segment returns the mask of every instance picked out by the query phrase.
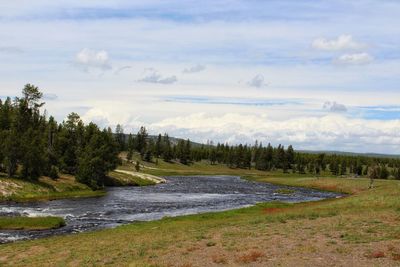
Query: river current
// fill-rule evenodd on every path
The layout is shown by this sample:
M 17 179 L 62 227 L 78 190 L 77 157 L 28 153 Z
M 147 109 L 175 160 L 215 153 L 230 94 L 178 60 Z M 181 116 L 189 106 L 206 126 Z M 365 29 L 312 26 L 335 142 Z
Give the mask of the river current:
M 291 202 L 316 201 L 322 199 L 339 197 L 339 194 L 309 189 L 281 186 L 244 180 L 236 176 L 166 176 L 167 182 L 153 186 L 137 187 L 113 187 L 107 188 L 107 195 L 95 198 L 87 198 L 67 199 L 44 202 L 22 203 L 0 203 L 0 216 L 43 216 L 50 215 L 64 217 L 67 225 L 58 229 L 39 231 L 0 231 L 0 243 L 12 242 L 18 240 L 31 239 L 61 234 L 75 233 L 113 227 L 137 221 L 147 221 L 160 219 L 166 216 L 175 216 L 233 209 L 250 206 L 257 203 L 274 201 Z M 284 195 L 282 188 L 290 189 L 293 193 Z

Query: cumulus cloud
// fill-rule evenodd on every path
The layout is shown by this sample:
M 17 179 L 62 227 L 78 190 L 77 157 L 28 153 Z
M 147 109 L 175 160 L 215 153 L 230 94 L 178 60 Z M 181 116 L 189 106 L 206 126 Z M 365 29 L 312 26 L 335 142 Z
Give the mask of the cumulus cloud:
M 326 101 L 323 106 L 323 109 L 329 110 L 331 112 L 347 112 L 347 107 L 345 105 L 338 103 L 334 101 L 333 102 L 327 101 Z
M 335 39 L 331 39 L 321 38 L 315 39 L 312 43 L 312 47 L 319 50 L 333 51 L 350 50 L 356 50 L 360 49 L 365 48 L 366 45 L 362 43 L 356 42 L 351 35 L 340 35 Z
M 367 53 L 356 53 L 354 54 L 345 54 L 336 59 L 336 62 L 340 64 L 351 65 L 363 65 L 371 63 L 374 60 L 372 56 Z
M 86 123 L 92 122 L 103 128 L 106 127 L 110 126 L 109 115 L 106 111 L 96 108 L 91 108 L 80 118 Z
M 172 84 L 176 82 L 177 82 L 177 77 L 174 75 L 165 77 L 161 75 L 158 71 L 152 68 L 148 68 L 150 69 L 146 69 L 145 72 L 144 76 L 140 79 L 139 78 L 138 82 L 150 83 L 165 84 Z
M 337 114 L 332 114 L 322 117 L 302 117 L 284 120 L 274 120 L 262 115 L 247 115 L 231 113 L 220 116 L 209 115 L 204 112 L 190 115 L 166 119 L 150 125 L 151 128 L 162 132 L 166 131 L 171 135 L 185 138 L 190 137 L 198 141 L 213 140 L 217 142 L 244 143 L 252 143 L 256 139 L 264 142 L 271 142 L 275 144 L 293 144 L 296 148 L 309 149 L 322 149 L 333 148 L 342 150 L 366 152 L 374 151 L 383 153 L 400 149 L 400 135 L 400 120 L 380 121 L 376 120 L 354 119 Z
M 88 71 L 92 69 L 102 70 L 103 71 L 112 69 L 112 67 L 109 56 L 107 52 L 103 50 L 98 51 L 85 48 L 76 54 L 75 59 L 75 63 L 82 68 L 83 68 L 84 71 Z
M 186 68 L 181 72 L 186 73 L 195 73 L 200 72 L 206 69 L 207 68 L 203 65 L 199 64 L 192 66 L 188 68 Z
M 255 76 L 249 81 L 247 83 L 249 86 L 259 88 L 266 86 L 267 86 L 267 85 L 264 80 L 264 76 L 260 74 L 258 74 Z

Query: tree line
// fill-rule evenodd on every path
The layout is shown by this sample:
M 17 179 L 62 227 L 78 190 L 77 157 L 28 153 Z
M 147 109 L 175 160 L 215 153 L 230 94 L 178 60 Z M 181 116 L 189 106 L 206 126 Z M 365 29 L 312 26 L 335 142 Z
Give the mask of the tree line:
M 280 170 L 285 173 L 311 174 L 315 175 L 328 174 L 335 176 L 363 176 L 375 178 L 386 179 L 390 178 L 400 179 L 400 159 L 379 157 L 372 157 L 360 155 L 347 155 L 320 153 L 312 153 L 296 152 L 291 144 L 286 149 L 282 144 L 274 147 L 269 143 L 265 146 L 261 143 L 256 142 L 252 145 L 244 144 L 232 145 L 220 143 L 216 145 L 210 144 L 193 145 L 189 140 L 179 140 L 174 143 L 167 134 L 150 137 L 145 127 L 141 127 L 136 135 L 125 135 L 121 125 L 117 125 L 115 137 L 118 143 L 120 151 L 127 151 L 127 159 L 131 160 L 134 152 L 139 152 L 142 160 L 150 162 L 155 161 L 160 158 L 168 162 L 179 162 L 187 165 L 195 162 L 206 161 L 211 165 L 218 164 L 224 164 L 231 168 L 254 169 L 265 171 L 269 171 Z
M 47 117 L 46 112 L 40 112 L 45 103 L 41 101 L 43 95 L 35 85 L 27 84 L 22 91 L 22 96 L 13 99 L 9 97 L 0 102 L 0 171 L 5 172 L 9 178 L 17 176 L 23 179 L 37 181 L 42 174 L 57 180 L 59 172 L 75 175 L 77 180 L 95 189 L 103 187 L 105 178 L 108 172 L 116 168 L 119 162 L 119 147 L 110 128 L 101 130 L 98 126 L 93 123 L 85 125 L 76 113 L 69 114 L 66 120 L 58 124 L 53 117 Z

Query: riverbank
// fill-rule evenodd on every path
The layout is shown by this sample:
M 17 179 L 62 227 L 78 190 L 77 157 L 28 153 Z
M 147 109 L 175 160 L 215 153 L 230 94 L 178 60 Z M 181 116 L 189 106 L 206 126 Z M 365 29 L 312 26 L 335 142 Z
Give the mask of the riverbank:
M 130 170 L 125 170 L 117 169 L 114 171 L 110 172 L 107 180 L 106 181 L 106 185 L 111 186 L 142 186 L 155 185 L 161 183 L 165 183 L 166 181 L 165 179 L 160 177 L 149 174 L 139 172 L 135 172 Z
M 74 176 L 65 174 L 61 174 L 59 178 L 55 180 L 48 177 L 41 177 L 38 182 L 25 181 L 20 179 L 12 178 L 0 177 L 0 202 L 8 201 L 21 202 L 44 201 L 67 198 L 90 197 L 96 197 L 103 196 L 107 193 L 103 190 L 93 190 L 89 187 L 76 181 Z M 106 186 L 143 186 L 154 185 L 160 183 L 165 182 L 165 179 L 149 174 L 117 169 L 117 170 L 110 172 L 106 180 Z
M 304 176 L 293 177 L 272 177 L 248 171 L 238 170 L 237 174 L 246 175 L 247 179 L 288 185 L 299 186 L 350 193 L 347 198 L 308 203 L 292 204 L 272 203 L 260 204 L 253 207 L 223 212 L 168 218 L 157 221 L 132 224 L 112 229 L 67 236 L 60 236 L 0 246 L 0 264 L 13 266 L 17 265 L 43 266 L 45 258 L 45 265 L 96 265 L 173 266 L 238 265 L 251 264 L 256 266 L 301 265 L 324 266 L 328 265 L 377 266 L 396 266 L 400 259 L 400 198 L 400 185 L 398 181 L 384 180 L 376 181 L 374 189 L 368 191 L 368 180 L 347 178 L 316 178 Z M 161 169 L 151 171 L 162 173 Z M 185 174 L 182 170 L 176 169 L 181 174 Z M 175 171 L 170 167 L 169 173 Z M 194 174 L 194 170 L 187 174 Z
M 90 197 L 96 197 L 104 195 L 105 191 L 100 190 L 94 191 L 86 185 L 76 182 L 74 177 L 70 175 L 62 174 L 56 181 L 48 177 L 42 177 L 36 182 L 26 181 L 14 178 L 8 178 L 4 177 L 0 178 L 0 201 L 28 202 L 31 201 L 44 201 L 65 198 Z
M 63 218 L 50 216 L 42 217 L 21 217 L 23 216 L 15 217 L 10 217 L 0 216 L 0 230 L 41 230 L 54 229 L 59 228 L 65 226 L 65 222 Z

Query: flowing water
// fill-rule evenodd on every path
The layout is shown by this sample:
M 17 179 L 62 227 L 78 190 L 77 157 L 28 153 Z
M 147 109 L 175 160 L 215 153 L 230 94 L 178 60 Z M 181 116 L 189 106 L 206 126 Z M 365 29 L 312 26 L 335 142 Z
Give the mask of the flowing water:
M 5 216 L 21 215 L 26 216 L 43 216 L 50 215 L 63 217 L 66 221 L 66 226 L 58 229 L 39 231 L 0 231 L 0 244 L 17 240 L 38 238 L 58 234 L 74 233 L 105 228 L 109 228 L 136 221 L 147 221 L 160 219 L 166 216 L 174 216 L 232 209 L 249 206 L 262 202 L 276 201 L 293 202 L 314 201 L 329 198 L 339 197 L 340 194 L 319 191 L 310 189 L 281 186 L 244 180 L 235 176 L 175 176 L 166 178 L 166 183 L 153 186 L 137 187 L 113 187 L 107 188 L 107 195 L 102 197 L 55 200 L 47 202 L 21 203 L 0 203 L 0 215 Z M 293 194 L 285 194 L 279 193 L 282 188 L 293 190 Z

